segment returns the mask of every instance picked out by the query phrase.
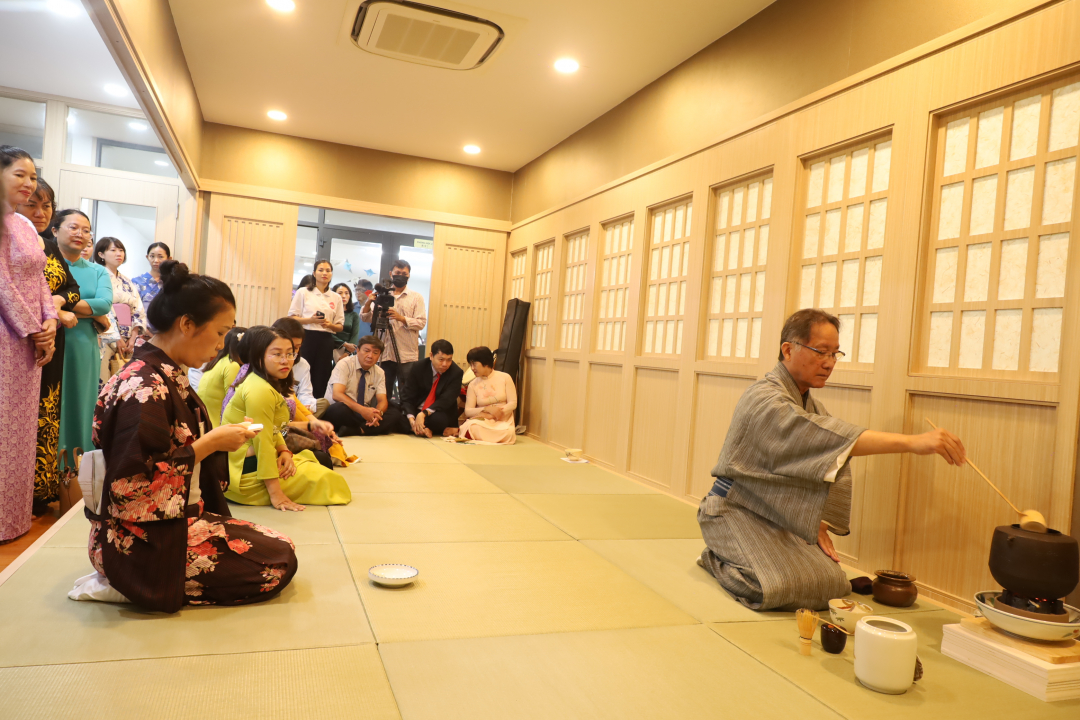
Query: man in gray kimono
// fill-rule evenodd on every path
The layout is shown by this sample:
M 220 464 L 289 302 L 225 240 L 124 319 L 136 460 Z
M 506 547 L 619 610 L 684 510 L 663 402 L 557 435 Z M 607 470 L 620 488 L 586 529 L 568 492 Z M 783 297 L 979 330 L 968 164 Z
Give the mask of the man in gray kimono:
M 748 608 L 762 610 L 826 609 L 829 600 L 847 595 L 851 589 L 828 534 L 848 535 L 852 489 L 850 457 L 891 453 L 940 454 L 952 465 L 964 464 L 966 453 L 959 438 L 941 429 L 916 436 L 872 431 L 830 416 L 821 402 L 812 397 L 810 389 L 824 387 L 839 357 L 839 319 L 821 310 L 804 309 L 788 318 L 782 331 L 779 363 L 765 377 L 748 388 L 737 403 L 719 460 L 711 474 L 717 479 L 699 507 L 698 520 L 707 546 L 697 562 Z

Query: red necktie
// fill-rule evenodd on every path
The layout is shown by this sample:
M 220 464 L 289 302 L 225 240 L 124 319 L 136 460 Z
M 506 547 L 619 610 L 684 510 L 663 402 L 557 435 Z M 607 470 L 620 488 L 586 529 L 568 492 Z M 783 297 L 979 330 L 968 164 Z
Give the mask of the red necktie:
M 441 375 L 437 374 L 434 379 L 431 389 L 427 397 L 421 407 L 421 411 L 425 411 L 435 402 L 436 390 Z

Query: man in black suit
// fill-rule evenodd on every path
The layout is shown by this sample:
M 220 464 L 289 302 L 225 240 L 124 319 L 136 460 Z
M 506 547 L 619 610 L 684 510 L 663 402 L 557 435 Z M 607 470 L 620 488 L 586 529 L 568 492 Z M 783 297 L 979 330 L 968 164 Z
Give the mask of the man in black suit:
M 401 399 L 401 407 L 407 418 L 407 425 L 401 422 L 401 433 L 410 431 L 419 436 L 429 437 L 443 435 L 456 435 L 458 428 L 458 397 L 461 391 L 463 372 L 453 361 L 453 348 L 451 342 L 440 338 L 431 345 L 429 357 L 414 364 L 407 377 Z

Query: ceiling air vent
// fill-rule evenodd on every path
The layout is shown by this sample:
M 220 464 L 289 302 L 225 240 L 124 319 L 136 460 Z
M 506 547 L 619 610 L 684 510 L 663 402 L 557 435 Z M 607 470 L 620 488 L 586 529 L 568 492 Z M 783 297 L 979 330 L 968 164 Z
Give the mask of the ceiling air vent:
M 410 62 L 451 69 L 464 70 L 476 68 L 489 57 L 504 37 L 502 29 L 497 25 L 481 18 L 404 0 L 369 0 L 361 4 L 351 34 L 353 42 L 360 48 L 372 53 Z

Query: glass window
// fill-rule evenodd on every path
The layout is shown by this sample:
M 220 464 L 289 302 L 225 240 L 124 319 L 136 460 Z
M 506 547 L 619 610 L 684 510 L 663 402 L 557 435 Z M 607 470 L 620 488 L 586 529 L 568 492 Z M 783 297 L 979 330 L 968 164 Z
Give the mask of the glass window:
M 0 145 L 11 145 L 24 149 L 37 159 L 42 159 L 46 108 L 45 103 L 0 97 Z
M 298 211 L 299 210 L 298 221 L 304 223 L 319 224 L 319 208 L 307 206 L 299 206 Z
M 378 275 L 381 264 L 383 250 L 381 244 L 347 239 L 335 238 L 331 240 L 330 250 L 330 259 L 334 267 L 333 280 L 332 285 L 343 281 L 353 288 L 360 279 L 368 279 L 374 284 L 379 282 Z
M 294 266 L 293 286 L 294 290 L 299 287 L 301 279 L 306 275 L 312 274 L 314 269 L 314 262 L 317 256 L 317 246 L 318 232 L 317 228 L 298 226 Z
M 156 226 L 156 207 L 102 201 L 94 201 L 92 220 L 95 241 L 107 237 L 118 238 L 124 245 L 126 252 L 125 262 L 120 266 L 119 271 L 130 279 L 150 271 L 149 264 L 145 257 L 149 246 L 154 242 Z
M 70 163 L 174 178 L 178 175 L 171 161 L 148 122 L 142 118 L 116 115 L 69 107 L 67 119 L 67 139 L 65 151 L 65 161 Z

